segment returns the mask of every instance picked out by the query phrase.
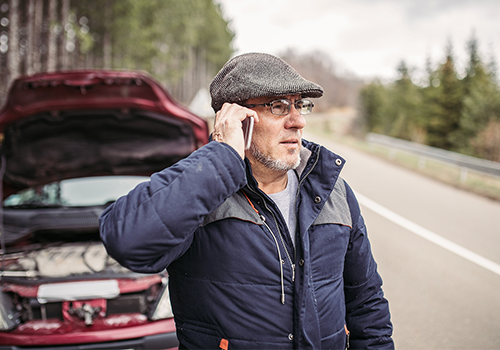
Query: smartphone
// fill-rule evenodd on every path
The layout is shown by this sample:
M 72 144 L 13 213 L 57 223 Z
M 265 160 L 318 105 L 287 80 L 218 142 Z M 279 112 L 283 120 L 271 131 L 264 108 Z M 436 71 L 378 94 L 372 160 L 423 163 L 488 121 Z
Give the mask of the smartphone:
M 245 150 L 249 149 L 251 144 L 252 136 L 253 133 L 254 119 L 253 117 L 247 117 L 246 119 L 242 121 L 242 127 L 244 136 L 245 146 Z

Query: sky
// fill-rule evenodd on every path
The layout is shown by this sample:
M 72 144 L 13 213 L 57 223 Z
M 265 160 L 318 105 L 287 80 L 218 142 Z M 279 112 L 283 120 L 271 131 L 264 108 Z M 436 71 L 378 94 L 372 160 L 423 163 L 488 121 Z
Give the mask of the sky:
M 492 57 L 500 70 L 500 0 L 295 0 L 215 0 L 221 4 L 224 18 L 230 22 L 230 27 L 235 33 L 234 47 L 237 54 L 248 52 L 265 52 L 278 55 L 289 48 L 301 53 L 321 51 L 329 56 L 340 74 L 353 74 L 366 80 L 377 78 L 390 81 L 396 77 L 396 68 L 403 59 L 414 72 L 414 78 L 423 77 L 428 57 L 434 69 L 443 61 L 448 43 L 452 44 L 458 72 L 462 75 L 468 59 L 466 44 L 474 35 L 478 41 L 481 58 L 486 62 L 490 62 Z

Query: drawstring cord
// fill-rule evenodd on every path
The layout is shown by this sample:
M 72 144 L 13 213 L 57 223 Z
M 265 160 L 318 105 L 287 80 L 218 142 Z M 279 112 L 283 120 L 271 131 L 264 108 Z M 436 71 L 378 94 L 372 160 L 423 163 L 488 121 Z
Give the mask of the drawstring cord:
M 255 207 L 247 195 L 242 191 L 242 192 L 253 209 L 259 216 L 260 217 L 264 224 L 271 233 L 275 242 L 277 248 L 279 260 L 280 268 L 280 275 L 281 291 L 281 295 L 280 300 L 283 305 L 285 302 L 284 279 L 284 273 L 283 269 L 284 261 L 282 258 L 281 252 L 278 241 L 274 233 L 268 225 L 267 225 L 265 217 L 259 213 L 259 212 Z
M 264 224 L 272 234 L 273 238 L 274 238 L 275 242 L 278 252 L 279 261 L 280 265 L 280 272 L 281 292 L 281 303 L 284 304 L 285 302 L 284 280 L 284 275 L 283 266 L 284 262 L 282 258 L 281 253 L 277 239 L 265 221 L 265 217 L 261 215 L 261 219 L 263 220 Z

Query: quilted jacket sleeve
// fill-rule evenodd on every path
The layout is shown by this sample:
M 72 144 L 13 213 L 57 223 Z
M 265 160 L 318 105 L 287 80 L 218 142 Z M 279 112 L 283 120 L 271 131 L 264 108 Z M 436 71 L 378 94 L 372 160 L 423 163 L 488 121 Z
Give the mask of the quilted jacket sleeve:
M 120 198 L 103 212 L 100 219 L 101 238 L 109 254 L 124 266 L 138 272 L 151 273 L 162 271 L 189 248 L 195 231 L 205 216 L 214 210 L 226 199 L 246 184 L 244 162 L 234 149 L 223 143 L 211 142 L 172 166 L 152 175 L 149 181 L 140 184 L 127 195 Z
M 347 195 L 353 221 L 353 226 L 348 251 L 346 255 L 344 273 L 346 308 L 346 318 L 347 326 L 350 332 L 350 349 L 394 349 L 394 344 L 392 338 L 392 328 L 388 303 L 384 296 L 382 289 L 382 280 L 377 271 L 377 266 L 373 258 L 364 221 L 361 215 L 358 203 L 350 187 L 346 185 Z

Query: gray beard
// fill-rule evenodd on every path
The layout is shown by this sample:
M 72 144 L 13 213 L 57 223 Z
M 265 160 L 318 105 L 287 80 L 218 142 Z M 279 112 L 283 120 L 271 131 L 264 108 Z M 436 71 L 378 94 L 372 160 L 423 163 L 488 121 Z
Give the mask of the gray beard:
M 301 158 L 300 157 L 300 151 L 299 155 L 294 163 L 290 163 L 280 159 L 275 159 L 270 156 L 264 154 L 257 148 L 253 142 L 252 143 L 250 148 L 250 152 L 255 159 L 269 169 L 273 170 L 278 171 L 286 172 L 290 170 L 295 169 L 300 165 Z

